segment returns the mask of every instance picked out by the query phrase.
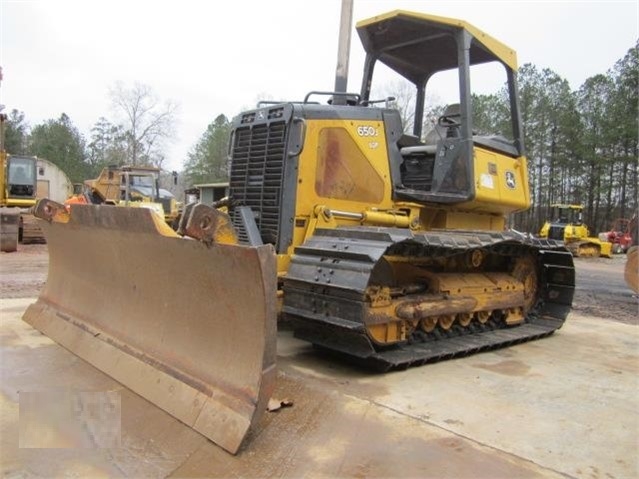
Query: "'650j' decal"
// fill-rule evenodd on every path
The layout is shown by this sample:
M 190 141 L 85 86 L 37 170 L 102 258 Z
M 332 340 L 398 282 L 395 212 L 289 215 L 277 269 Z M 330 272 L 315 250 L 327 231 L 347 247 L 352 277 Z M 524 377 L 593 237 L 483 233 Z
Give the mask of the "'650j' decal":
M 365 126 L 361 125 L 356 127 L 356 129 L 358 136 L 365 137 L 373 137 L 378 135 L 378 133 L 377 129 L 371 126 Z

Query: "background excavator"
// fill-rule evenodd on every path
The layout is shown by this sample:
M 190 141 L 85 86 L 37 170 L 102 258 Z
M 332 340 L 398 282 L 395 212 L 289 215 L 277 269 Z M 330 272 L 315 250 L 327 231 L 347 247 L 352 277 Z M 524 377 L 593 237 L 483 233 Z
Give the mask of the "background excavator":
M 6 116 L 0 112 L 0 252 L 13 252 L 17 250 L 23 226 L 23 216 L 27 215 L 36 202 L 37 186 L 37 158 L 32 156 L 24 156 L 8 155 L 5 149 L 4 140 L 4 132 Z
M 551 219 L 546 222 L 542 227 L 539 234 L 539 238 L 547 238 L 560 241 L 564 241 L 566 246 L 575 257 L 612 257 L 612 243 L 604 239 L 591 237 L 590 232 L 587 226 L 583 221 L 583 205 L 555 204 L 551 206 Z
M 359 22 L 356 29 L 367 54 L 360 93 L 346 93 L 348 35 L 341 35 L 335 92 L 310 92 L 304 100 L 266 104 L 234 118 L 230 147 L 230 182 L 226 213 L 205 204 L 186 205 L 177 233 L 144 208 L 115 208 L 102 205 L 62 205 L 42 199 L 36 208 L 49 242 L 49 278 L 37 302 L 29 307 L 23 319 L 67 348 L 231 452 L 237 452 L 250 426 L 257 422 L 274 387 L 277 315 L 290 320 L 297 336 L 353 362 L 380 370 L 405 368 L 545 337 L 561 327 L 572 306 L 575 277 L 572 254 L 559 242 L 537 239 L 505 228 L 507 215 L 528 208 L 530 199 L 516 80 L 517 63 L 514 51 L 465 21 L 405 11 L 395 11 Z M 484 64 L 498 65 L 507 87 L 511 119 L 504 131 L 481 135 L 474 133 L 471 77 Z M 374 70 L 400 76 L 415 87 L 414 124 L 411 134 L 405 133 L 399 111 L 372 96 Z M 441 71 L 456 73 L 457 99 L 438 121 L 434 132 L 422 137 L 426 92 L 430 78 Z M 342 9 L 342 26 L 350 24 L 350 11 Z

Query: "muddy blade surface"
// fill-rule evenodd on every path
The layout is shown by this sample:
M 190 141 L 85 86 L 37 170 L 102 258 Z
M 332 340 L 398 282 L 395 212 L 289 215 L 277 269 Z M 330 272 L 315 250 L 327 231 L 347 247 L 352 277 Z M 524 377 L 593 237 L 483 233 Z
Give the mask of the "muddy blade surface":
M 274 387 L 276 347 L 276 265 L 272 248 L 217 245 L 208 247 L 200 242 L 160 234 L 149 210 L 95 206 L 78 206 L 73 208 L 69 224 L 41 222 L 49 247 L 49 275 L 40 297 L 25 313 L 23 319 L 55 341 L 232 453 L 237 452 L 249 428 L 259 420 Z

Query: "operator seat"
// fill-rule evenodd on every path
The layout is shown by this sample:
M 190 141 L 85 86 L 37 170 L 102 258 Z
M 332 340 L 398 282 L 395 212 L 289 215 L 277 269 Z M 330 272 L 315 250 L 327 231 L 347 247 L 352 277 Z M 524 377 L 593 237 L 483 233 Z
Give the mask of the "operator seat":
M 426 135 L 424 141 L 425 145 L 436 145 L 439 140 L 448 137 L 457 137 L 460 135 L 459 128 L 455 126 L 444 126 L 439 124 L 439 120 L 435 125 Z M 451 104 L 447 106 L 442 115 L 444 117 L 449 117 L 460 118 L 461 111 L 459 104 Z
M 424 191 L 430 191 L 432 187 L 435 162 L 435 158 L 438 142 L 447 138 L 452 138 L 460 136 L 459 126 L 452 124 L 450 126 L 440 125 L 439 120 L 432 129 L 425 137 L 423 144 L 412 146 L 405 146 L 400 149 L 403 160 L 400 170 L 403 186 L 407 188 Z M 460 117 L 460 104 L 451 104 L 446 107 L 442 116 L 448 116 L 453 117 L 453 121 Z

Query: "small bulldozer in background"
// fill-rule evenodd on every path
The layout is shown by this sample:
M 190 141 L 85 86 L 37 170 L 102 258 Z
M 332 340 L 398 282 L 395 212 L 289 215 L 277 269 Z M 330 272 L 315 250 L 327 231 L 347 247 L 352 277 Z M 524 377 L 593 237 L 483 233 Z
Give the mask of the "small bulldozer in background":
M 345 91 L 350 28 L 342 28 L 335 91 L 312 91 L 302 100 L 262 104 L 234 118 L 230 146 L 230 182 L 225 211 L 201 203 L 186 206 L 177 233 L 148 209 L 88 204 L 63 205 L 42 199 L 36 207 L 49 243 L 49 278 L 37 302 L 28 308 L 23 320 L 234 454 L 250 427 L 258 421 L 274 388 L 278 315 L 292 325 L 296 336 L 345 360 L 380 371 L 412 367 L 546 337 L 561 327 L 571 308 L 575 281 L 573 257 L 560 241 L 541 240 L 506 229 L 506 217 L 531 205 L 516 80 L 517 64 L 515 51 L 464 21 L 412 12 L 394 11 L 357 23 L 357 32 L 367 54 L 360 93 Z M 504 75 L 510 111 L 509 132 L 474 134 L 471 77 L 491 63 Z M 416 88 L 413 131 L 405 132 L 399 111 L 392 107 L 392 99 L 372 97 L 374 68 L 397 75 Z M 458 94 L 430 134 L 422 135 L 427 84 L 434 74 L 451 71 L 458 73 Z
M 539 238 L 546 238 L 564 242 L 569 251 L 576 257 L 612 257 L 612 243 L 590 236 L 590 232 L 587 226 L 583 221 L 583 205 L 555 204 L 551 206 L 551 212 L 550 219 L 542 227 L 539 234 Z

